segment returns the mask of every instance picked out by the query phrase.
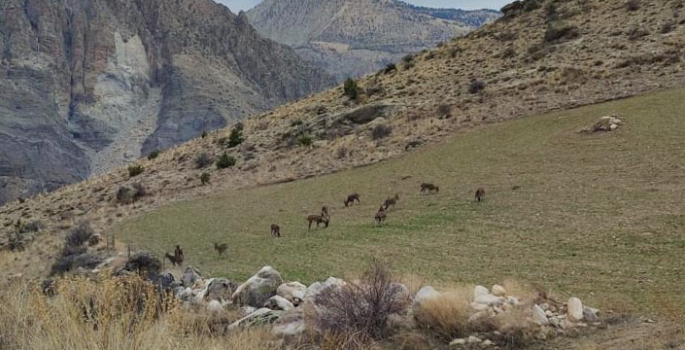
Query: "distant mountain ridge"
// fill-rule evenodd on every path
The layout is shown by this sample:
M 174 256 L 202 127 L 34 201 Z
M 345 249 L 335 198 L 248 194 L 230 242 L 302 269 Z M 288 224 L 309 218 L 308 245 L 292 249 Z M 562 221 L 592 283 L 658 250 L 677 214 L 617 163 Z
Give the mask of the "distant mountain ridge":
M 499 17 L 497 11 L 468 11 L 431 9 L 413 6 L 397 0 L 266 0 L 247 12 L 250 22 L 262 35 L 276 41 L 293 47 L 302 58 L 317 65 L 332 74 L 340 81 L 348 77 L 357 77 L 379 69 L 389 63 L 399 60 L 402 56 L 429 48 L 454 37 L 463 35 L 480 26 Z
M 488 9 L 472 10 L 467 10 L 448 8 L 435 8 L 425 7 L 408 4 L 411 9 L 424 13 L 437 18 L 456 21 L 472 27 L 477 28 L 494 21 L 502 15 L 500 11 Z

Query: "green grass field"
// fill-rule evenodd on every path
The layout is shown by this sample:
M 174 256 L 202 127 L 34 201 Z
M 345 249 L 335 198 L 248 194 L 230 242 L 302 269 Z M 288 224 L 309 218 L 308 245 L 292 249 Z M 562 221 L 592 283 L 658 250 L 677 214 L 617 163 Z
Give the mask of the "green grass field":
M 492 125 L 455 136 L 446 141 L 376 165 L 302 181 L 247 190 L 221 193 L 213 197 L 172 205 L 127 222 L 114 228 L 118 239 L 160 254 L 178 244 L 184 246 L 187 263 L 201 268 L 206 273 L 242 280 L 264 265 L 275 266 L 287 280 L 299 280 L 305 283 L 331 276 L 356 276 L 373 256 L 390 261 L 393 269 L 401 275 L 416 275 L 437 286 L 458 283 L 490 284 L 511 278 L 564 295 L 574 294 L 600 307 L 685 314 L 685 258 L 685 90 L 680 89 Z M 613 133 L 582 135 L 575 131 L 610 113 L 617 113 L 627 124 Z M 397 193 L 402 197 L 397 207 L 389 212 L 385 227 L 375 227 L 373 217 L 382 200 Z M 323 204 L 330 207 L 332 220 L 330 228 L 307 231 L 306 215 L 317 213 Z M 440 193 L 431 195 L 418 193 L 422 180 L 440 185 Z M 362 205 L 344 208 L 343 198 L 356 191 L 362 195 Z M 211 244 L 224 241 L 231 246 L 223 258 L 218 258 Z M 473 202 L 474 190 L 481 185 L 487 189 L 486 202 L 479 204 Z M 273 239 L 268 231 L 271 222 L 281 225 L 283 238 Z

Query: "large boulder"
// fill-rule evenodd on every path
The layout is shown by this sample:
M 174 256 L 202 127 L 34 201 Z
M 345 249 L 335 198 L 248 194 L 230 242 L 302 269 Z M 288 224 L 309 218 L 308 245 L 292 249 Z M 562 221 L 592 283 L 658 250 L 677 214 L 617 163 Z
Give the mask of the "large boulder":
M 420 304 L 424 301 L 437 298 L 440 297 L 440 293 L 431 286 L 424 286 L 417 292 L 414 298 L 414 305 L 416 306 L 420 306 Z
M 299 282 L 288 282 L 290 283 L 285 283 L 279 286 L 276 293 L 279 296 L 284 298 L 296 306 L 300 304 L 304 299 L 305 295 L 307 291 L 307 287 Z
M 270 298 L 264 305 L 264 307 L 274 310 L 279 310 L 288 311 L 296 307 L 288 300 L 280 296 L 276 295 Z
M 549 324 L 549 320 L 547 317 L 546 313 L 543 308 L 536 304 L 533 307 L 533 318 L 536 323 L 542 326 Z
M 482 286 L 476 286 L 473 293 L 474 297 L 474 308 L 479 310 L 483 308 L 478 305 L 493 306 L 498 306 L 503 304 L 508 300 L 505 298 L 496 296 L 490 293 L 488 289 Z
M 232 296 L 233 303 L 240 306 L 245 305 L 256 307 L 262 307 L 271 297 L 275 295 L 278 288 L 283 282 L 282 278 L 279 272 L 269 266 L 265 266 L 258 273 L 250 278 L 236 289 Z
M 569 320 L 574 321 L 581 321 L 583 318 L 583 311 L 584 311 L 582 303 L 580 299 L 575 297 L 571 297 L 568 301 L 567 305 L 568 309 L 568 316 Z
M 303 308 L 294 308 L 282 314 L 280 318 L 274 322 L 272 329 L 272 333 L 278 336 L 296 336 L 304 333 L 307 329 L 305 321 L 305 314 Z
M 203 300 L 208 301 L 216 300 L 222 302 L 231 300 L 232 295 L 238 287 L 237 283 L 231 281 L 225 278 L 217 278 L 212 280 L 208 284 L 205 292 L 203 295 Z
M 322 282 L 316 282 L 310 285 L 307 289 L 304 296 L 305 300 L 309 300 L 314 298 L 320 293 L 324 290 L 331 288 L 338 288 L 343 286 L 346 284 L 343 280 L 333 277 L 329 277 L 326 281 Z
M 201 273 L 200 272 L 197 268 L 190 266 L 188 266 L 184 272 L 181 278 L 182 285 L 185 287 L 192 287 L 197 281 L 202 279 Z

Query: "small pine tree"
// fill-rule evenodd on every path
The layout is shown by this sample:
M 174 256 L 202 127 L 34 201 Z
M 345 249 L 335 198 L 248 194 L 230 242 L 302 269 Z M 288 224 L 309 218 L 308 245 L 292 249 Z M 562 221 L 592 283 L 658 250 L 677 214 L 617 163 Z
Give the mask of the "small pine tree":
M 156 159 L 159 155 L 159 151 L 154 151 L 150 153 L 147 158 L 148 160 L 152 160 Z
M 352 100 L 356 100 L 358 96 L 358 86 L 356 82 L 356 81 L 351 78 L 349 78 L 345 81 L 344 86 L 344 94 Z
M 225 151 L 219 158 L 216 163 L 217 168 L 220 169 L 225 169 L 233 166 L 236 164 L 236 160 L 233 156 L 229 156 Z
M 392 72 L 397 71 L 397 67 L 396 64 L 392 63 L 390 63 L 385 67 L 384 72 L 386 74 L 388 74 Z
M 209 184 L 210 182 L 211 175 L 207 172 L 203 172 L 200 177 L 201 182 L 203 186 Z
M 144 168 L 142 165 L 138 164 L 134 165 L 132 165 L 128 167 L 129 177 L 134 177 L 143 173 L 144 172 Z
M 303 135 L 299 137 L 298 141 L 301 146 L 303 146 L 307 147 L 312 145 L 313 144 L 313 140 L 311 136 L 307 135 Z
M 228 147 L 231 148 L 235 147 L 241 144 L 244 140 L 242 134 L 242 127 L 241 129 L 237 128 L 233 128 L 229 136 L 228 143 Z

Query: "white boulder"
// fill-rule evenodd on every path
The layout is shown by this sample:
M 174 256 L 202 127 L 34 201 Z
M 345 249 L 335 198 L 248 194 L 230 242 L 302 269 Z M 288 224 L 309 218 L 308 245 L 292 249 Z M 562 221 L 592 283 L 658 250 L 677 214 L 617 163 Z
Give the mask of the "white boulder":
M 301 283 L 297 282 L 288 282 L 280 285 L 277 289 L 276 294 L 281 297 L 284 298 L 296 306 L 300 304 L 304 299 L 307 291 L 307 287 Z
M 506 289 L 503 287 L 499 285 L 493 285 L 491 289 L 492 290 L 492 294 L 498 297 L 505 297 L 506 295 Z
M 533 307 L 533 318 L 536 323 L 542 326 L 549 324 L 549 321 L 545 312 L 542 307 L 538 306 L 540 305 L 535 304 Z
M 580 299 L 575 297 L 571 297 L 568 301 L 567 305 L 568 311 L 568 316 L 570 320 L 575 322 L 583 320 L 583 305 Z

